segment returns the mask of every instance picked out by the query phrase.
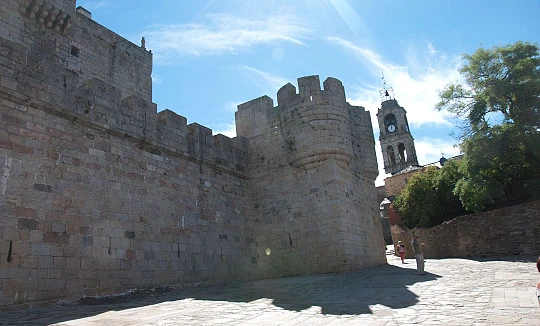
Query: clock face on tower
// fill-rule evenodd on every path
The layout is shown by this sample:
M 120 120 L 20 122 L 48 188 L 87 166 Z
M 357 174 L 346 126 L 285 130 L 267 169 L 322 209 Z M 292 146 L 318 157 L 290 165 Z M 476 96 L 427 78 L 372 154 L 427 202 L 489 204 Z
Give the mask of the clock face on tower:
M 396 126 L 393 124 L 391 124 L 387 126 L 387 131 L 390 133 L 392 133 L 396 131 Z

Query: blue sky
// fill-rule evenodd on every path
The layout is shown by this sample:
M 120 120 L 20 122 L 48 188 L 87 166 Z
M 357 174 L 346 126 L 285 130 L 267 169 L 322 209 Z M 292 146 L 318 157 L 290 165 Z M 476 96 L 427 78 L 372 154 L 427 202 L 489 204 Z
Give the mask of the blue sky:
M 92 19 L 136 44 L 145 36 L 147 49 L 153 52 L 153 100 L 158 106 L 158 111 L 169 109 L 187 118 L 188 123 L 195 122 L 231 137 L 235 136 L 234 113 L 238 104 L 266 95 L 274 99 L 279 88 L 289 82 L 296 86 L 297 77 L 319 75 L 322 83 L 328 76 L 342 80 L 349 103 L 365 107 L 371 113 L 376 141 L 380 135 L 375 115 L 380 105 L 381 74 L 399 102 L 406 110 L 420 165 L 438 161 L 442 152 L 447 158 L 460 153 L 452 133 L 456 129 L 449 114 L 433 110 L 440 90 L 448 83 L 460 81 L 459 67 L 463 64 L 461 54 L 472 53 L 479 47 L 487 48 L 514 43 L 519 40 L 540 43 L 540 1 L 536 0 L 405 1 L 297 0 L 157 0 L 149 1 L 115 0 L 77 0 L 77 6 L 81 6 L 92 12 Z M 377 140 L 378 161 L 382 165 L 380 146 Z M 384 175 L 380 175 L 376 183 L 380 185 Z

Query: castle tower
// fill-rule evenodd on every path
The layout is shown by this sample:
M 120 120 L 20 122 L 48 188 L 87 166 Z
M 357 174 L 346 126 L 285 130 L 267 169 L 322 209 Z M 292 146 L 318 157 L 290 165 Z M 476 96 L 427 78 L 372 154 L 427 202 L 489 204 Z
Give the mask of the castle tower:
M 373 131 L 369 114 L 363 107 L 353 106 L 346 102 L 344 87 L 340 81 L 330 77 L 325 80 L 322 89 L 318 75 L 298 78 L 298 89 L 289 82 L 277 92 L 277 107 L 267 95 L 240 105 L 236 114 L 237 135 L 247 138 L 249 151 L 248 215 L 253 223 L 254 239 L 252 256 L 260 277 L 346 271 L 385 263 L 382 229 L 378 215 L 376 193 L 374 185 L 377 169 Z
M 383 156 L 385 173 L 394 174 L 408 167 L 418 164 L 415 148 L 414 141 L 409 128 L 405 109 L 399 105 L 393 96 L 391 88 L 385 86 L 381 93 L 381 106 L 376 115 L 379 123 L 380 135 L 379 139 Z

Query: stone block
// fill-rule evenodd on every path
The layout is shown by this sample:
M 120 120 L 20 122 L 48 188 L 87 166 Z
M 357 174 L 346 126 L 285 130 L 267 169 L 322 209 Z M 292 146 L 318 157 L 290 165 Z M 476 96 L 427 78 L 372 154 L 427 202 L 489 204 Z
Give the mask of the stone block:
M 125 238 L 111 238 L 110 241 L 110 247 L 114 249 L 123 249 L 128 248 L 130 244 L 130 240 Z
M 30 247 L 30 250 L 33 255 L 40 256 L 50 256 L 51 250 L 50 251 L 51 246 L 49 244 L 43 243 L 32 243 Z
M 29 239 L 31 242 L 39 242 L 43 240 L 43 232 L 39 230 L 30 230 L 30 234 Z
M 22 227 L 28 228 L 32 228 L 32 224 L 34 220 L 28 218 L 32 218 L 35 217 L 35 211 L 33 208 L 23 207 L 15 207 L 13 210 L 13 214 L 19 217 L 27 217 L 24 219 L 19 218 L 19 226 L 20 228 L 22 223 Z M 35 228 L 38 226 L 36 225 L 33 227 Z
M 65 288 L 66 283 L 64 279 L 39 279 L 38 283 L 38 287 L 40 291 L 61 291 L 65 289 L 66 287 Z
M 34 183 L 34 190 L 35 190 L 39 192 L 51 193 L 52 191 L 52 185 L 44 184 L 40 184 L 36 183 L 35 185 Z
M 54 257 L 58 257 L 63 255 L 64 254 L 63 247 L 62 245 L 51 245 L 50 250 L 51 248 L 51 256 Z
M 81 225 L 79 228 L 79 233 L 86 235 L 92 235 L 93 233 L 93 227 L 89 225 Z
M 2 235 L 4 240 L 8 240 L 15 241 L 20 239 L 20 237 L 19 230 L 16 228 L 6 227 L 3 229 L 3 233 Z
M 43 242 L 51 244 L 58 244 L 59 242 L 59 234 L 56 232 L 47 232 L 43 234 Z
M 53 257 L 45 256 L 39 256 L 38 259 L 38 265 L 39 269 L 43 269 L 46 270 L 50 269 L 54 267 L 53 260 L 54 262 Z
M 93 246 L 93 236 L 89 235 L 85 235 L 82 239 L 82 246 L 85 247 L 89 247 Z
M 121 260 L 117 259 L 110 259 L 108 262 L 108 269 L 111 270 L 120 270 L 121 268 Z
M 66 245 L 64 246 L 63 247 L 63 257 L 75 257 L 79 255 L 80 249 L 79 251 L 79 246 L 71 245 Z
M 25 242 L 29 241 L 30 237 L 30 230 L 28 229 L 20 229 L 19 232 L 19 236 L 20 240 L 25 241 Z
M 22 268 L 35 269 L 39 267 L 38 262 L 38 258 L 39 257 L 31 255 L 33 256 L 21 256 L 20 263 L 20 267 Z
M 19 221 L 18 226 L 20 229 L 24 229 L 37 230 L 39 227 L 39 221 L 37 220 L 25 218 L 19 218 L 18 221 Z
M 60 279 L 62 276 L 62 270 L 60 269 L 48 269 L 47 272 L 47 278 L 50 279 Z
M 53 268 L 62 269 L 64 269 L 66 266 L 66 258 L 62 257 L 53 257 Z
M 69 270 L 80 270 L 81 268 L 81 258 L 73 257 L 75 258 L 66 258 L 65 264 L 66 262 L 65 268 Z
M 64 223 L 53 222 L 52 225 L 52 231 L 54 232 L 63 233 L 61 232 L 66 232 L 66 224 Z

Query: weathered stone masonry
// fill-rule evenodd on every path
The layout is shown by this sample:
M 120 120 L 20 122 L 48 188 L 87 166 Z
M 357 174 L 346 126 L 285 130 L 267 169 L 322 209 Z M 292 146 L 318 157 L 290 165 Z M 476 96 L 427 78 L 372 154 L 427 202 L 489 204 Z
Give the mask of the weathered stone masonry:
M 368 111 L 347 104 L 341 82 L 332 78 L 327 79 L 322 90 L 317 76 L 299 78 L 299 94 L 290 83 L 278 91 L 278 106 L 274 107 L 271 99 L 264 97 L 240 105 L 237 114 L 237 137 L 213 136 L 211 130 L 195 123 L 188 125 L 185 118 L 167 110 L 159 112 L 151 99 L 152 54 L 92 21 L 84 11 L 77 12 L 74 0 L 3 0 L 0 7 L 0 304 L 118 293 L 132 288 L 206 281 L 217 281 L 348 270 L 384 263 L 385 256 L 373 181 L 377 173 L 373 133 Z
M 236 114 L 237 133 L 249 139 L 249 172 L 252 179 L 248 187 L 251 201 L 247 210 L 249 218 L 253 223 L 259 258 L 258 268 L 262 276 L 276 276 L 288 274 L 341 271 L 385 263 L 384 247 L 374 184 L 377 173 L 374 138 L 368 111 L 350 105 L 346 102 L 343 87 L 337 79 L 327 78 L 322 91 L 318 76 L 298 78 L 299 94 L 293 85 L 287 84 L 278 91 L 278 106 L 274 107 L 271 99 L 265 96 L 240 105 Z M 266 248 L 272 252 L 266 255 Z

